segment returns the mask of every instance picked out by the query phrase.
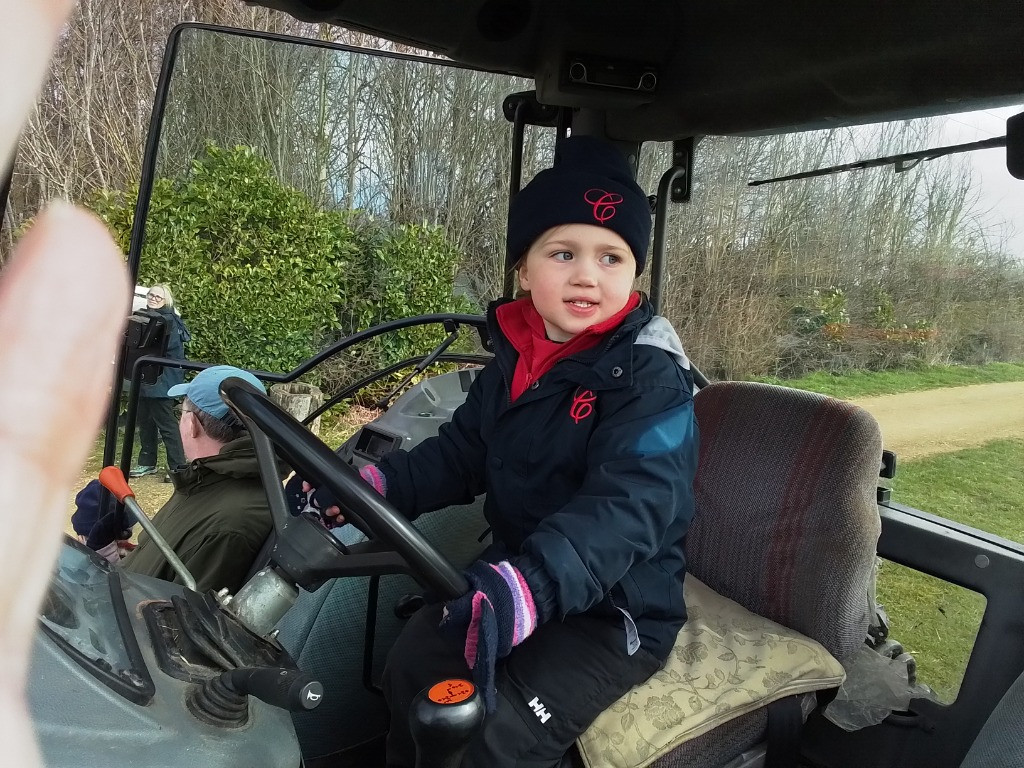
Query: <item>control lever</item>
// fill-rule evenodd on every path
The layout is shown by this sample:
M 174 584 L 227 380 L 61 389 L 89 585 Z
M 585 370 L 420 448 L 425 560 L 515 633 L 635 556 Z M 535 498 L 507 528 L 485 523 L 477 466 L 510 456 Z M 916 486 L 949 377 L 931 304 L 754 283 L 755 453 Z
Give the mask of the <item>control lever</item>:
M 416 768 L 459 768 L 464 752 L 484 719 L 485 709 L 482 698 L 473 683 L 460 679 L 449 679 L 438 683 L 420 692 L 413 700 L 409 712 L 411 734 L 416 746 Z
M 115 466 L 107 466 L 102 469 L 99 475 L 99 481 L 115 498 L 129 509 L 150 537 L 187 588 L 195 591 L 197 586 L 195 579 L 184 564 L 156 528 L 152 522 L 142 510 L 137 501 L 120 468 Z
M 315 709 L 323 699 L 323 687 L 319 682 L 299 670 L 268 667 L 248 667 L 229 670 L 221 675 L 227 686 L 240 694 L 253 696 L 273 706 L 296 712 Z
M 240 727 L 248 721 L 248 696 L 253 696 L 268 704 L 290 711 L 299 712 L 316 708 L 323 700 L 323 687 L 319 682 L 299 670 L 270 667 L 245 667 L 228 670 L 196 687 L 186 701 L 190 711 L 197 717 L 211 724 L 226 727 Z

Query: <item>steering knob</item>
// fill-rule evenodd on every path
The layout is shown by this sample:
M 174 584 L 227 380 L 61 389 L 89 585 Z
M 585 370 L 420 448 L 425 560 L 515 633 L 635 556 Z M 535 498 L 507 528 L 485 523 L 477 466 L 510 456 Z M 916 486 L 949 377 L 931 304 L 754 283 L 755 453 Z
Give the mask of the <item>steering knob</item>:
M 485 710 L 482 698 L 473 683 L 460 679 L 448 679 L 440 682 L 422 691 L 414 698 L 409 712 L 411 733 L 416 746 L 416 768 L 458 768 L 465 751 L 484 719 Z

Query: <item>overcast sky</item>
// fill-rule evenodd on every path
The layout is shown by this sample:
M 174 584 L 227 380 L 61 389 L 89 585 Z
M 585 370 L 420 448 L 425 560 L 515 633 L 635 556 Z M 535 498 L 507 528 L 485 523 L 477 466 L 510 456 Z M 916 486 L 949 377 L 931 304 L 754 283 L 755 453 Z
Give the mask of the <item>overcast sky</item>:
M 1024 181 L 1015 179 L 1006 171 L 1005 158 L 1005 148 L 994 148 L 972 152 L 967 155 L 977 177 L 982 197 L 980 203 L 981 207 L 990 209 L 989 217 L 992 224 L 1003 221 L 1008 222 L 1012 226 L 1006 248 L 1019 259 L 1024 260 Z M 939 120 L 944 120 L 942 141 L 947 144 L 965 143 L 1005 135 L 1005 121 L 1007 117 L 1024 110 L 1024 107 L 1011 107 L 951 115 Z M 930 162 L 943 162 L 939 159 Z

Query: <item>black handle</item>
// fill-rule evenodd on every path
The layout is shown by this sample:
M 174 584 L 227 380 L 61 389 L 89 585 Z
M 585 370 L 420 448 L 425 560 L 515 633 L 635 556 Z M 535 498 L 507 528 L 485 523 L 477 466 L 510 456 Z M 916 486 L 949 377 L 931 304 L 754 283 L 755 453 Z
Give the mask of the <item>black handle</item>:
M 323 686 L 318 682 L 299 670 L 270 667 L 247 667 L 230 670 L 223 675 L 229 686 L 239 693 L 253 696 L 273 706 L 292 711 L 301 711 L 315 709 L 323 699 Z
M 459 768 L 464 752 L 477 732 L 484 718 L 485 710 L 482 698 L 472 683 L 466 680 L 453 679 L 442 681 L 420 692 L 413 700 L 409 714 L 411 732 L 416 748 L 416 768 Z

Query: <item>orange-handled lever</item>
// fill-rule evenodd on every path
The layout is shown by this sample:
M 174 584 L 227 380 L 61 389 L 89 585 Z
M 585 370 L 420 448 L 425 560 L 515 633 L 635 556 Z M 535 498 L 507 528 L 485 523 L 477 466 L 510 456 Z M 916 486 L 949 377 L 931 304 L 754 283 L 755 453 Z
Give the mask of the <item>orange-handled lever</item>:
M 115 466 L 107 466 L 102 469 L 99 475 L 99 481 L 118 501 L 124 503 L 127 497 L 134 497 L 134 493 L 125 478 L 121 469 Z
M 121 469 L 115 466 L 107 466 L 102 469 L 99 475 L 99 481 L 115 498 L 129 509 L 180 578 L 183 584 L 189 589 L 196 590 L 196 581 L 185 565 L 159 532 L 154 524 L 143 511 L 137 502 L 134 493 L 125 478 Z

